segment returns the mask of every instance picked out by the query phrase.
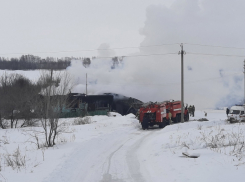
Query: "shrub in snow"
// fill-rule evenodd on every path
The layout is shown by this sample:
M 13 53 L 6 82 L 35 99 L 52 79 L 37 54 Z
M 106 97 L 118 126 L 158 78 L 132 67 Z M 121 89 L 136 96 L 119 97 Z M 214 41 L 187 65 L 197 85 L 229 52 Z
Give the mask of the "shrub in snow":
M 22 124 L 21 127 L 35 127 L 39 126 L 39 119 L 25 119 Z
M 9 125 L 8 121 L 3 118 L 0 118 L 0 128 L 5 129 L 9 127 Z
M 35 130 L 31 131 L 28 131 L 28 130 L 24 132 L 24 134 L 30 136 L 30 138 L 25 142 L 28 142 L 36 145 L 37 149 L 43 148 L 47 147 L 46 142 L 45 143 L 42 139 L 40 142 L 40 140 L 42 133 L 39 133 L 41 132 Z
M 81 117 L 74 120 L 73 124 L 76 125 L 81 125 L 88 124 L 92 123 L 91 118 L 87 116 L 85 117 L 81 118 L 83 117 Z
M 185 142 L 184 141 L 181 145 L 183 148 L 185 153 L 187 150 L 188 149 L 190 148 L 188 144 Z
M 8 140 L 7 136 L 2 136 L 2 139 L 0 139 L 0 143 L 7 144 L 9 144 L 9 138 Z
M 202 130 L 203 125 L 198 125 L 197 128 L 198 130 Z
M 228 130 L 222 129 L 224 128 L 217 127 L 208 132 L 201 132 L 201 141 L 204 141 L 206 147 L 208 147 L 214 151 L 234 156 L 239 160 L 241 160 L 245 155 L 245 130 L 238 127 L 237 129 Z
M 13 154 L 8 154 L 4 155 L 5 161 L 7 165 L 8 166 L 12 167 L 13 170 L 17 169 L 18 170 L 22 169 L 21 168 L 26 166 L 26 158 L 25 154 L 24 157 L 20 152 L 19 146 Z

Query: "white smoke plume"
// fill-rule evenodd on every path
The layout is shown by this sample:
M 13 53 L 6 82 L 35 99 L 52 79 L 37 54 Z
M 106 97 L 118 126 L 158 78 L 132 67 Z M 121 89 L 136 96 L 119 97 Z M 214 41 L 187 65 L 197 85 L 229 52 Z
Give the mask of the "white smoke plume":
M 180 55 L 177 54 L 180 49 L 179 43 L 187 43 L 207 45 L 218 45 L 234 47 L 245 47 L 245 27 L 244 22 L 245 12 L 243 9 L 245 2 L 237 0 L 233 1 L 225 1 L 219 0 L 215 1 L 207 0 L 177 0 L 172 6 L 168 7 L 161 5 L 151 5 L 146 11 L 146 17 L 145 26 L 139 31 L 145 37 L 141 45 L 142 46 L 178 43 L 173 45 L 146 47 L 142 47 L 139 52 L 130 56 L 155 54 L 176 53 L 175 55 L 131 57 L 126 57 L 115 69 L 111 69 L 112 63 L 111 59 L 93 59 L 90 67 L 86 68 L 83 66 L 81 61 L 72 61 L 72 65 L 67 70 L 73 74 L 76 81 L 76 86 L 73 91 L 80 92 L 85 92 L 85 86 L 86 72 L 88 75 L 88 94 L 95 94 L 109 92 L 117 93 L 129 96 L 134 97 L 143 101 L 161 101 L 171 99 L 180 100 Z M 232 49 L 184 44 L 184 49 L 186 52 L 184 59 L 185 63 L 184 67 L 185 77 L 185 103 L 193 104 L 198 108 L 211 108 L 227 106 L 234 104 L 243 99 L 243 57 L 213 56 L 208 56 L 204 54 L 214 54 L 245 55 L 244 49 Z M 106 53 L 101 50 L 97 54 L 104 57 L 118 55 L 113 51 Z M 99 48 L 109 48 L 109 45 L 105 44 Z M 201 53 L 204 55 L 194 55 L 190 53 Z

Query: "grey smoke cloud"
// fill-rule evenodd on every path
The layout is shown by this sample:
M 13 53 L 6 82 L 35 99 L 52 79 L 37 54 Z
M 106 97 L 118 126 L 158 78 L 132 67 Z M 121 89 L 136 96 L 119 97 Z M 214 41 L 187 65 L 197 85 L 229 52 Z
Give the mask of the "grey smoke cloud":
M 186 0 L 178 0 L 169 7 L 162 5 L 152 5 L 147 8 L 146 13 L 146 19 L 144 27 L 140 29 L 140 34 L 144 36 L 141 46 L 169 44 L 167 43 L 187 43 L 228 46 L 237 47 L 245 47 L 244 35 L 245 29 L 244 21 L 245 13 L 243 9 L 245 2 L 237 0 L 236 1 Z M 76 77 L 77 85 L 74 89 L 76 91 L 85 91 L 85 73 L 88 73 L 89 79 L 89 93 L 94 94 L 106 92 L 113 92 L 137 98 L 143 101 L 161 101 L 169 99 L 180 100 L 180 56 L 177 54 L 180 49 L 179 44 L 174 45 L 147 47 L 140 48 L 140 52 L 131 55 L 146 54 L 153 54 L 176 53 L 176 55 L 133 57 L 124 58 L 123 63 L 118 68 L 111 70 L 112 63 L 110 59 L 93 59 L 90 67 L 86 69 L 82 66 L 81 62 L 73 61 L 72 65 L 68 70 Z M 208 108 L 221 107 L 231 105 L 237 102 L 243 98 L 243 58 L 199 55 L 193 55 L 190 53 L 244 55 L 244 50 L 240 49 L 227 49 L 216 47 L 212 47 L 184 44 L 185 56 L 185 102 L 198 107 L 196 108 Z M 116 52 L 103 53 L 99 51 L 98 55 L 117 55 Z M 102 47 L 109 47 L 109 44 L 103 44 Z
M 147 10 L 147 16 L 145 25 L 139 32 L 146 37 L 140 45 L 157 45 L 167 43 L 192 43 L 208 45 L 219 45 L 235 47 L 245 47 L 244 35 L 245 27 L 243 23 L 245 15 L 243 8 L 245 4 L 245 1 L 219 1 L 204 0 L 200 1 L 194 0 L 178 0 L 170 7 L 151 5 Z M 227 105 L 227 103 L 235 103 L 243 97 L 242 69 L 243 65 L 243 58 L 207 56 L 203 55 L 196 56 L 189 53 L 227 54 L 244 55 L 244 50 L 234 49 L 226 49 L 215 47 L 210 47 L 187 45 L 183 45 L 186 52 L 185 58 L 185 101 L 203 108 L 208 107 L 218 107 Z M 150 49 L 142 48 L 141 52 L 153 53 L 176 52 L 181 48 L 174 46 L 163 46 Z M 173 72 L 167 64 L 171 64 L 176 58 L 169 59 L 163 58 L 166 62 L 164 74 L 171 75 Z M 180 91 L 178 95 L 174 95 L 170 93 L 169 97 L 180 98 Z M 177 70 L 180 71 L 180 61 L 176 65 Z M 171 76 L 171 81 L 180 80 Z M 193 71 L 187 71 L 191 67 Z M 204 81 L 206 79 L 210 80 Z
M 101 44 L 98 48 L 98 49 L 97 53 L 98 57 L 110 57 L 115 56 L 115 51 L 111 49 L 110 50 L 110 45 L 106 43 Z

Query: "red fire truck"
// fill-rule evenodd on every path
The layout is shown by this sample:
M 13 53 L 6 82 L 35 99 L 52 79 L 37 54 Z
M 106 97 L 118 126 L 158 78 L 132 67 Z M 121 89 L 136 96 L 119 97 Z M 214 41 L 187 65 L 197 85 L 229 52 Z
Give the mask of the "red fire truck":
M 147 129 L 149 126 L 158 125 L 159 125 L 159 128 L 162 128 L 169 124 L 170 124 L 170 117 L 169 119 L 170 113 L 169 115 L 170 112 L 172 116 L 171 119 L 172 122 L 177 123 L 181 121 L 181 101 L 176 101 L 172 100 L 170 101 L 166 101 L 159 103 L 158 102 L 154 103 L 153 102 L 147 103 L 143 105 L 142 106 L 139 111 L 139 121 L 141 124 L 143 129 Z M 187 121 L 189 120 L 189 114 L 186 108 L 185 111 L 184 120 Z

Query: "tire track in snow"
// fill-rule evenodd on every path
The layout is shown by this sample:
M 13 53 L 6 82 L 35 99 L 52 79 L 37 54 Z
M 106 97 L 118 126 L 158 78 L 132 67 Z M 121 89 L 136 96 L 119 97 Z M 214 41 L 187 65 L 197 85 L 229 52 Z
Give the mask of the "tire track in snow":
M 141 173 L 140 172 L 140 164 L 138 161 L 136 153 L 138 149 L 141 144 L 145 139 L 147 137 L 153 133 L 155 132 L 151 131 L 151 132 L 146 134 L 146 133 L 140 130 L 135 133 L 136 132 L 130 133 L 126 136 L 131 138 L 128 139 L 109 155 L 105 163 L 108 163 L 107 169 L 105 173 L 103 175 L 103 179 L 99 182 L 119 182 L 130 181 L 143 182 L 145 181 Z M 117 163 L 115 166 L 115 161 L 116 161 L 121 158 L 121 154 L 117 152 L 121 152 L 125 158 L 126 166 L 128 169 L 127 173 L 125 174 L 126 171 L 122 171 L 124 172 L 124 176 L 126 175 L 129 177 L 125 178 L 121 178 L 115 172 L 115 168 L 123 164 Z M 111 164 L 113 161 L 114 163 L 113 167 L 114 171 L 111 171 Z M 134 135 L 138 134 L 138 136 Z
M 138 160 L 137 153 L 138 149 L 139 150 L 142 143 L 145 139 L 154 133 L 154 131 L 150 131 L 149 133 L 142 137 L 140 135 L 139 137 L 141 137 L 139 140 L 137 140 L 127 152 L 126 157 L 127 164 L 129 169 L 130 175 L 133 180 L 133 181 L 138 182 L 144 182 L 145 180 L 140 171 L 140 164 Z
M 64 161 L 48 176 L 43 180 L 46 182 L 54 182 L 52 181 L 67 182 L 67 181 L 76 182 L 86 181 L 117 182 L 130 181 L 143 182 L 145 181 L 140 171 L 140 164 L 137 157 L 136 153 L 141 145 L 141 143 L 151 134 L 155 131 L 144 131 L 138 128 L 133 128 L 129 125 L 112 132 L 104 134 L 92 139 L 78 144 L 78 146 L 70 156 Z
M 102 135 L 87 141 L 80 143 L 79 145 L 69 157 L 64 161 L 48 176 L 44 180 L 44 182 L 54 182 L 52 181 L 66 182 L 70 181 L 70 182 L 93 181 L 99 181 L 99 176 L 102 168 L 102 164 L 104 156 L 108 156 L 108 154 L 118 140 L 120 140 L 129 134 L 122 130 L 120 131 L 116 131 Z M 116 134 L 119 137 L 117 138 L 110 139 Z
M 121 149 L 124 145 L 126 143 L 133 138 L 129 138 L 128 140 L 121 145 L 114 151 L 109 155 L 108 160 L 108 164 L 107 171 L 103 176 L 103 180 L 102 178 L 101 182 L 114 182 L 118 181 L 123 182 L 123 180 L 121 179 L 112 179 L 112 175 L 109 173 L 111 165 L 111 160 L 115 153 Z

